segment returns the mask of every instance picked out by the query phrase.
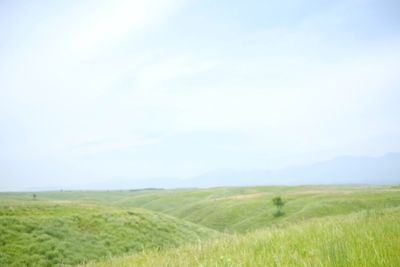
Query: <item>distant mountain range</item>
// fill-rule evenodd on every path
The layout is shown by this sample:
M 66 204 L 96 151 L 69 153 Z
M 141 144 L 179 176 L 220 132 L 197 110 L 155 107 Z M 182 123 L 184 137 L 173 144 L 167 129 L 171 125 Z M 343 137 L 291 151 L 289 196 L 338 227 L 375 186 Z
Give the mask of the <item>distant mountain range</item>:
M 275 171 L 267 170 L 234 171 L 230 170 L 226 170 L 210 172 L 195 178 L 184 181 L 186 185 L 192 187 L 234 186 L 257 185 L 291 185 L 314 184 L 396 184 L 400 183 L 400 153 L 390 153 L 380 157 L 357 157 L 345 156 L 309 165 L 290 167 Z
M 164 177 L 140 179 L 118 178 L 111 180 L 85 186 L 83 189 L 128 189 L 151 188 L 200 188 L 224 186 L 244 186 L 267 185 L 298 185 L 317 184 L 321 185 L 332 184 L 369 184 L 373 185 L 388 184 L 400 184 L 400 153 L 390 153 L 380 157 L 360 157 L 344 156 L 308 165 L 294 166 L 278 170 L 221 170 L 209 172 L 196 177 L 185 179 L 180 179 L 169 177 Z

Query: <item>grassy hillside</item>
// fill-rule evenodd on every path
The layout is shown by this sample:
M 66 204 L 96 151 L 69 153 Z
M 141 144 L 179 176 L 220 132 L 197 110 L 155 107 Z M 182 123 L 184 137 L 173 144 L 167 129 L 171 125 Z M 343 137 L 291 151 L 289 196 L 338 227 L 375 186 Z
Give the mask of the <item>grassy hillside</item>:
M 150 266 L 171 259 L 171 266 L 182 265 L 186 260 L 195 265 L 190 255 L 204 255 L 211 260 L 202 259 L 206 264 L 231 266 L 225 260 L 227 255 L 238 253 L 250 258 L 252 253 L 265 252 L 267 256 L 259 259 L 260 265 L 263 259 L 271 263 L 271 255 L 280 255 L 285 258 L 287 251 L 276 251 L 270 245 L 276 242 L 282 249 L 298 243 L 299 249 L 303 246 L 314 253 L 317 260 L 312 265 L 323 265 L 331 260 L 334 255 L 348 254 L 353 262 L 357 250 L 350 252 L 337 251 L 336 244 L 348 242 L 341 240 L 356 230 L 360 236 L 363 232 L 367 237 L 355 236 L 348 240 L 352 245 L 358 239 L 367 242 L 366 238 L 370 238 L 380 247 L 387 245 L 382 238 L 386 238 L 389 243 L 398 241 L 385 232 L 370 233 L 368 229 L 378 228 L 380 222 L 383 229 L 393 235 L 399 235 L 390 218 L 398 218 L 398 210 L 387 211 L 387 209 L 400 207 L 400 187 L 320 186 L 275 187 L 251 187 L 169 190 L 99 191 L 76 191 L 38 192 L 34 201 L 32 193 L 0 193 L 0 266 L 51 266 L 63 263 L 67 265 L 114 256 L 146 252 L 135 258 L 132 262 Z M 275 209 L 271 199 L 276 196 L 281 196 L 285 203 L 283 210 L 285 215 L 278 217 L 273 216 Z M 209 252 L 203 250 L 203 246 L 186 247 L 182 250 L 169 250 L 188 243 L 205 244 L 199 241 L 214 238 L 223 238 L 205 247 Z M 267 248 L 257 245 L 258 235 L 261 241 L 274 240 Z M 383 247 L 384 251 L 379 252 L 379 248 L 374 248 L 380 253 L 388 253 L 385 257 L 379 254 L 378 258 L 392 257 Z M 300 234 L 291 241 L 281 241 L 285 239 L 289 240 L 291 235 L 296 236 L 296 232 Z M 318 245 L 329 247 L 333 247 L 329 253 Z M 290 263 L 277 260 L 278 267 Z M 336 231 L 335 225 L 340 225 L 344 230 Z M 364 215 L 351 215 L 364 210 Z M 314 228 L 319 231 L 317 236 L 312 234 Z M 233 234 L 229 238 L 220 232 Z M 291 248 L 295 253 L 306 253 Z M 370 228 L 361 228 L 371 222 Z M 382 216 L 378 210 L 386 210 Z M 227 248 L 231 242 L 235 245 L 231 248 Z M 317 237 L 326 237 L 326 242 Z M 334 218 L 333 215 L 348 216 Z M 288 227 L 283 230 L 276 227 Z M 324 228 L 332 230 L 324 232 Z M 215 249 L 217 254 L 211 255 Z M 307 245 L 301 244 L 302 239 Z
M 400 208 L 360 212 L 351 215 L 320 218 L 281 227 L 274 227 L 243 235 L 232 235 L 204 244 L 192 245 L 170 250 L 158 252 L 145 252 L 133 256 L 111 259 L 103 262 L 93 263 L 86 265 L 99 267 L 106 266 L 219 266 L 325 266 L 400 266 L 400 257 L 399 253 L 400 243 Z
M 197 190 L 152 192 L 145 194 L 133 194 L 116 201 L 114 205 L 129 207 L 140 207 L 168 214 L 221 231 L 236 232 L 245 232 L 276 224 L 280 224 L 284 222 L 295 222 L 311 218 L 334 215 L 347 214 L 366 209 L 395 207 L 400 205 L 400 189 L 388 187 L 373 187 L 315 186 L 305 186 L 303 187 L 279 187 L 217 188 Z M 277 218 L 273 216 L 275 208 L 272 203 L 273 196 L 281 196 L 286 203 L 284 207 L 285 216 Z
M 31 201 L 30 205 L 15 201 L 10 201 L 16 205 L 13 205 L 9 201 L 2 201 L 0 208 L 0 266 L 54 266 L 63 264 L 68 265 L 80 263 L 84 261 L 146 250 L 151 250 L 177 246 L 189 242 L 198 242 L 198 240 L 218 236 L 215 231 L 165 215 L 138 209 L 125 210 L 95 205 L 71 203 L 63 201 L 55 202 Z
M 133 208 L 137 207 L 149 210 L 160 212 L 223 232 L 245 232 L 285 222 L 295 222 L 312 218 L 334 215 L 348 214 L 362 210 L 395 207 L 400 205 L 400 188 L 396 187 L 324 186 L 298 186 L 294 187 L 282 186 L 267 186 L 265 187 L 241 187 L 198 189 L 176 190 L 108 191 L 96 191 L 48 192 L 38 193 L 38 199 L 44 202 L 49 201 L 69 201 L 73 203 L 81 203 L 123 208 Z M 14 204 L 32 202 L 32 194 L 20 193 L 4 195 L 0 200 Z M 272 215 L 275 209 L 271 201 L 274 196 L 281 196 L 286 203 L 283 209 L 286 215 L 276 218 Z

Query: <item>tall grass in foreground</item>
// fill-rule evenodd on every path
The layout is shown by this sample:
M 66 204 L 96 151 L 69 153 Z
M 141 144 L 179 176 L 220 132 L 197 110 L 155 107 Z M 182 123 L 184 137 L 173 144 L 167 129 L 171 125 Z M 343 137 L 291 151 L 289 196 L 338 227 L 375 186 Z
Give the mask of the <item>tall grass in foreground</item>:
M 360 212 L 352 215 L 320 218 L 282 227 L 276 227 L 264 230 L 260 230 L 244 235 L 234 235 L 206 243 L 181 247 L 176 249 L 154 252 L 144 252 L 129 257 L 113 258 L 105 262 L 88 264 L 91 266 L 250 266 L 394 266 L 400 266 L 400 208 Z

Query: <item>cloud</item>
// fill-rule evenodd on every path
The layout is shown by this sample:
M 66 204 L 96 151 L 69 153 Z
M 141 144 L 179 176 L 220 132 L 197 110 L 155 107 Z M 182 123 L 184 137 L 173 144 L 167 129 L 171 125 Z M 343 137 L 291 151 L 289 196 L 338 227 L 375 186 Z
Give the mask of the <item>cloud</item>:
M 71 147 L 73 154 L 77 153 L 80 155 L 84 155 L 100 153 L 117 150 L 121 150 L 130 149 L 136 147 L 149 145 L 153 145 L 157 144 L 161 142 L 161 138 L 150 137 L 140 136 L 136 136 L 121 134 L 116 138 L 115 136 L 108 139 L 97 140 L 89 139 L 89 141 L 84 142 L 73 145 Z
M 122 1 L 103 2 L 95 7 L 84 19 L 77 30 L 74 34 L 71 45 L 73 49 L 82 52 L 88 52 L 86 51 L 111 42 L 117 42 L 127 38 L 133 34 L 142 31 L 146 28 L 155 24 L 159 23 L 167 16 L 174 12 L 181 4 L 181 0 L 158 0 L 138 1 L 120 0 Z
M 138 76 L 140 77 L 138 87 L 142 90 L 151 90 L 155 91 L 162 90 L 180 90 L 177 88 L 171 88 L 174 84 L 171 87 L 171 82 L 190 80 L 197 76 L 202 76 L 205 72 L 214 70 L 220 63 L 212 59 L 199 59 L 191 55 L 187 56 L 177 55 L 177 56 L 159 60 L 155 63 L 146 65 L 142 67 Z

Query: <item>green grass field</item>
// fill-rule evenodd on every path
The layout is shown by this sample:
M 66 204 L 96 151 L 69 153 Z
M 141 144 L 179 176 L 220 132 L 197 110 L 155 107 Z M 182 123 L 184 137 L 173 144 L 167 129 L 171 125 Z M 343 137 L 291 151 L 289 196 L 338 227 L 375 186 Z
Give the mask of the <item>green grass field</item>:
M 0 266 L 53 266 L 82 264 L 89 261 L 90 266 L 287 266 L 400 266 L 400 208 L 400 188 L 388 186 L 377 187 L 355 186 L 303 186 L 299 187 L 245 187 L 177 190 L 87 191 L 39 192 L 35 201 L 30 193 L 0 193 Z M 281 196 L 285 203 L 283 209 L 284 215 L 278 217 L 272 216 L 276 209 L 271 201 L 274 196 Z
M 119 209 L 90 204 L 81 204 L 57 201 L 28 204 L 5 205 L 0 208 L 0 266 L 39 266 L 74 265 L 85 261 L 147 250 L 155 250 L 182 245 L 187 242 L 197 242 L 201 239 L 205 239 L 218 236 L 218 232 L 201 226 L 169 216 L 140 209 Z
M 400 243 L 400 208 L 356 213 L 356 214 L 315 219 L 281 227 L 273 227 L 269 229 L 259 230 L 243 235 L 233 235 L 200 245 L 185 246 L 181 248 L 159 252 L 144 252 L 133 256 L 125 257 L 89 264 L 87 266 L 103 267 L 108 266 L 246 266 L 377 266 L 400 266 L 400 257 L 399 253 Z

